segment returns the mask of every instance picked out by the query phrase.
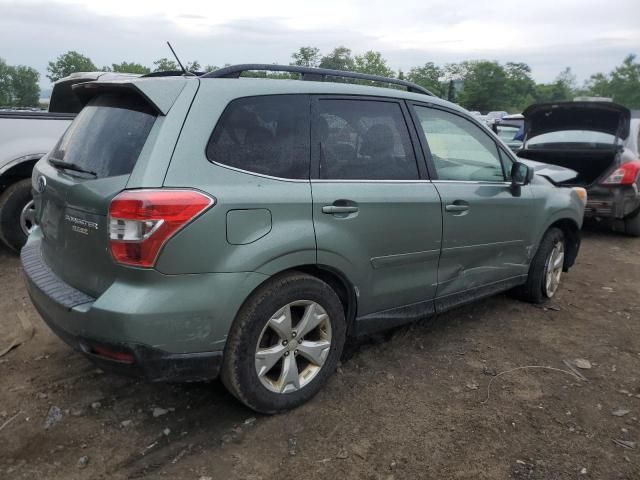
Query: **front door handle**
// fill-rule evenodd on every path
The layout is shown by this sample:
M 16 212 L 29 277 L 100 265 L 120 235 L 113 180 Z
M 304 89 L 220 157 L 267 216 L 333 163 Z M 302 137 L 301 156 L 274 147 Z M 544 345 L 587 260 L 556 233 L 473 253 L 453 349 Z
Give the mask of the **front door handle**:
M 456 213 L 468 211 L 470 207 L 468 203 L 461 201 L 456 201 L 451 204 L 446 205 L 445 208 L 446 211 Z
M 345 206 L 327 205 L 322 207 L 322 212 L 326 214 L 338 214 L 353 213 L 358 212 L 358 206 Z

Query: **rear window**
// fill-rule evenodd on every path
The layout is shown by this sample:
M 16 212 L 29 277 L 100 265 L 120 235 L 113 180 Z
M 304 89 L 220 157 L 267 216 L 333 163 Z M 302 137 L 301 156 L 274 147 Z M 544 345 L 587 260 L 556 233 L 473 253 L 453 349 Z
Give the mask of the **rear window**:
M 214 130 L 206 150 L 207 158 L 211 161 L 247 171 L 281 178 L 298 179 L 309 179 L 310 149 L 309 131 L 310 127 L 310 114 L 309 97 L 305 95 L 271 95 L 237 99 L 229 104 Z
M 50 154 L 50 158 L 62 161 L 96 173 L 97 178 L 116 176 L 131 173 L 156 119 L 156 114 L 148 104 L 138 96 L 130 94 L 101 94 L 90 101 L 78 115 Z
M 606 133 L 587 130 L 567 130 L 563 131 L 555 131 L 543 134 L 533 137 L 528 140 L 528 147 L 533 148 L 561 148 L 565 146 L 569 148 L 586 148 L 609 147 L 614 145 L 615 136 Z

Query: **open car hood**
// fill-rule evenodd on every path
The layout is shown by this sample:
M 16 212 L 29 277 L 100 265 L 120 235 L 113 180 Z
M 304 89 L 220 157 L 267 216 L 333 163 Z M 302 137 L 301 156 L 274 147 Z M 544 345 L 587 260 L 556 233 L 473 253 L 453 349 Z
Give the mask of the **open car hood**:
M 576 101 L 574 102 L 565 102 L 534 104 L 526 108 L 523 114 L 525 121 L 525 134 L 527 139 L 550 132 L 566 130 L 583 130 L 600 132 L 617 136 L 622 139 L 626 139 L 629 134 L 630 126 L 630 110 L 620 105 L 611 102 L 585 101 Z
M 577 177 L 578 173 L 574 170 L 556 165 L 549 164 L 521 158 L 517 160 L 533 168 L 535 174 L 542 176 L 550 180 L 552 183 L 557 184 L 571 180 Z

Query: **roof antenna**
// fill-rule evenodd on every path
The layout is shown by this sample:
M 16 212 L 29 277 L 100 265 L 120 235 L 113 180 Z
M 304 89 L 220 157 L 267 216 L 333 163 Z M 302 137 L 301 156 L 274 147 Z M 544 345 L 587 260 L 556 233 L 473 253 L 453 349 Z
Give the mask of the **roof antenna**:
M 172 46 L 168 40 L 167 42 L 166 42 L 177 62 L 181 69 L 185 75 L 194 75 L 194 74 L 186 70 L 182 63 L 181 62 Z

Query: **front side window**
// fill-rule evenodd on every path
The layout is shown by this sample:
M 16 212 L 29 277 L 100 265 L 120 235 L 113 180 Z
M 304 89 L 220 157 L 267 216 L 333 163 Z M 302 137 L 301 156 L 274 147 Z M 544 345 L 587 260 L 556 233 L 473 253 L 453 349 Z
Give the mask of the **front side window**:
M 410 180 L 419 178 L 415 157 L 404 117 L 400 105 L 394 102 L 335 99 L 320 99 L 316 127 L 320 148 L 320 179 L 383 180 Z
M 491 137 L 478 126 L 460 116 L 437 109 L 419 106 L 414 106 L 417 116 L 426 138 L 439 180 L 468 181 L 504 181 L 505 177 L 496 144 Z
M 206 152 L 210 161 L 247 171 L 281 178 L 300 179 L 309 178 L 310 147 L 309 137 L 310 121 L 309 98 L 305 95 L 271 95 L 237 99 L 230 103 L 222 115 L 209 141 Z

